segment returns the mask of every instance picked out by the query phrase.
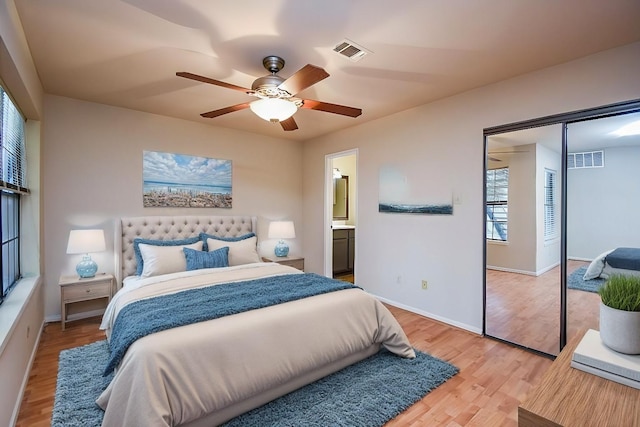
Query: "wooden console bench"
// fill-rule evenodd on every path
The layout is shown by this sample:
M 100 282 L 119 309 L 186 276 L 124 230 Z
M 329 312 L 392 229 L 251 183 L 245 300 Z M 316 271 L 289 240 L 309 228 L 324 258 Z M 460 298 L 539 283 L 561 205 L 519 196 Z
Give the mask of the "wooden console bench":
M 573 352 L 586 331 L 582 331 L 565 347 L 545 374 L 540 383 L 527 397 L 518 409 L 518 427 L 525 427 L 579 427 L 598 426 L 627 427 L 640 426 L 640 390 L 630 387 L 572 368 L 570 364 Z

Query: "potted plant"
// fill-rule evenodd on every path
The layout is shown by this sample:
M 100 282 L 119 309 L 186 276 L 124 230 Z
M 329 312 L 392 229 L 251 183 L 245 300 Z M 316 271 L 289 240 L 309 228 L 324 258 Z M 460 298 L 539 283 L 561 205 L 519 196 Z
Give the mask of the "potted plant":
M 625 275 L 612 275 L 598 291 L 601 298 L 600 311 L 600 334 L 603 344 L 615 351 L 627 354 L 640 354 L 640 277 Z

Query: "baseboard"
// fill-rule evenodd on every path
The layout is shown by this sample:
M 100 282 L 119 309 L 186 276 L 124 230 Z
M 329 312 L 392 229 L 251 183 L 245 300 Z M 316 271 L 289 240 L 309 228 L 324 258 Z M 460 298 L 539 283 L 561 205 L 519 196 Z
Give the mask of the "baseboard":
M 567 258 L 568 260 L 583 261 L 588 262 L 592 262 L 593 260 L 592 258 L 576 257 L 572 256 L 568 256 Z
M 555 268 L 560 265 L 560 262 L 557 262 L 536 272 L 536 276 L 539 276 Z
M 105 309 L 98 309 L 85 312 L 69 315 L 67 319 L 67 322 L 78 320 L 86 318 L 99 316 L 104 315 Z M 51 315 L 45 317 L 45 323 L 61 322 L 61 314 Z
M 23 399 L 24 395 L 28 382 L 33 363 L 35 359 L 40 342 L 41 336 L 44 330 L 45 322 L 43 321 L 40 328 L 38 335 L 35 341 L 35 345 L 32 351 L 22 383 L 18 394 L 20 398 L 16 403 L 9 425 L 14 427 L 17 422 Z
M 528 271 L 515 269 L 508 268 L 495 266 L 491 266 L 487 265 L 486 268 L 492 270 L 508 272 L 533 276 L 537 276 L 536 272 L 532 271 Z
M 382 302 L 386 303 L 395 307 L 400 308 L 405 310 L 422 316 L 431 319 L 477 334 L 482 336 L 482 330 L 478 328 L 462 323 L 453 321 L 450 319 L 446 318 L 424 311 L 406 305 L 389 299 L 374 295 L 378 299 Z

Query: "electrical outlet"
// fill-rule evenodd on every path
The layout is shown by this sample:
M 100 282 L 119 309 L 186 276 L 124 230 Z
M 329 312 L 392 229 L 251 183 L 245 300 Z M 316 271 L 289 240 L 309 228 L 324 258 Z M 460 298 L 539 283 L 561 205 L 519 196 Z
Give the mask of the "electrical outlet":
M 428 289 L 428 284 L 427 280 L 422 280 L 422 289 L 424 290 Z

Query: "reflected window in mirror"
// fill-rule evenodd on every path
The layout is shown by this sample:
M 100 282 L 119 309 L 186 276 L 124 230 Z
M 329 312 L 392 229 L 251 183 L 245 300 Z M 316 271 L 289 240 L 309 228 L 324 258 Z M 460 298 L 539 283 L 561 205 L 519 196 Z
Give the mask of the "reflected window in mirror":
M 349 202 L 348 198 L 349 190 L 349 177 L 342 174 L 340 178 L 334 178 L 334 194 L 333 217 L 334 220 L 347 220 L 349 212 Z
M 558 206 L 557 201 L 557 173 L 555 170 L 545 169 L 545 183 L 544 192 L 545 196 L 544 201 L 544 235 L 545 241 L 553 240 L 558 238 L 557 215 Z
M 503 241 L 507 242 L 508 218 L 508 201 L 509 167 L 487 170 L 487 202 L 486 209 L 487 233 L 486 238 L 490 240 Z

